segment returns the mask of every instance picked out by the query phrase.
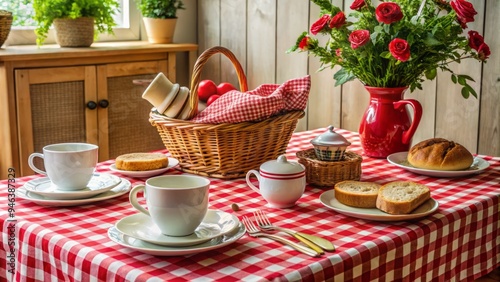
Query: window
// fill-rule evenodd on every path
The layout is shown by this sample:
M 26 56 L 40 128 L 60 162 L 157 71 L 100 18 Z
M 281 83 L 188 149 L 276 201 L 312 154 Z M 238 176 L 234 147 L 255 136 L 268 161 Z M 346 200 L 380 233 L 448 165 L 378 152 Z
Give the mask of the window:
M 36 23 L 33 19 L 34 12 L 32 5 L 32 0 L 19 0 L 15 1 L 9 0 L 0 0 L 0 9 L 11 11 L 14 17 L 13 24 L 8 38 L 4 46 L 11 45 L 35 44 L 36 38 L 34 31 Z M 120 9 L 115 16 L 117 25 L 114 30 L 114 35 L 104 33 L 99 35 L 98 41 L 138 40 L 140 39 L 140 13 L 136 7 L 134 0 L 120 0 Z M 51 30 L 44 44 L 48 44 L 55 43 L 55 38 L 54 31 Z

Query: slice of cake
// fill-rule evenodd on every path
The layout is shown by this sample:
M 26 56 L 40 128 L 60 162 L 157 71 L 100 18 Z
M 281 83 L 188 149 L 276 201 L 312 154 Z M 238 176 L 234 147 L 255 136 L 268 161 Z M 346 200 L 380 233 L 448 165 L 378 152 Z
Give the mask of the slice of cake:
M 115 161 L 116 168 L 120 170 L 133 171 L 145 171 L 159 169 L 164 168 L 168 166 L 168 157 L 161 153 L 131 153 L 118 156 Z

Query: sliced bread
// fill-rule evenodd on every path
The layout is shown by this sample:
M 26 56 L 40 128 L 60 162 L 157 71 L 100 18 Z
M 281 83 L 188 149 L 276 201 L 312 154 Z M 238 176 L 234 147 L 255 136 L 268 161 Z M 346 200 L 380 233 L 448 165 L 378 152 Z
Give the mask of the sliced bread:
M 373 182 L 364 182 L 358 181 L 348 180 L 346 181 L 339 182 L 334 185 L 335 194 L 335 198 L 342 204 L 354 207 L 365 208 L 375 208 L 376 204 L 377 196 L 381 185 Z
M 408 181 L 396 181 L 385 184 L 381 187 L 376 202 L 376 207 L 381 210 L 387 213 L 396 215 L 397 214 L 408 214 L 425 202 L 430 198 L 430 189 L 425 185 L 419 183 Z
M 168 158 L 166 155 L 159 153 L 131 153 L 118 156 L 115 161 L 116 168 L 120 170 L 133 171 L 145 171 L 158 169 L 168 167 Z

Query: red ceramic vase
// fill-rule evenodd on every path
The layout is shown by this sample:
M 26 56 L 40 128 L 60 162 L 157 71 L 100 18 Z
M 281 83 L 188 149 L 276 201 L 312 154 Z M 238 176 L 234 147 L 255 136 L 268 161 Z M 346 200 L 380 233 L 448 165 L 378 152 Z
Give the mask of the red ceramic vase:
M 411 99 L 403 99 L 403 95 L 407 87 L 389 88 L 364 86 L 370 95 L 370 102 L 365 112 L 361 121 L 359 130 L 362 147 L 366 156 L 378 158 L 385 158 L 389 155 L 396 152 L 409 151 L 411 140 L 421 119 L 422 113 L 422 106 L 417 100 Z M 405 106 L 409 105 L 413 108 L 414 114 L 413 119 L 410 119 L 410 115 Z

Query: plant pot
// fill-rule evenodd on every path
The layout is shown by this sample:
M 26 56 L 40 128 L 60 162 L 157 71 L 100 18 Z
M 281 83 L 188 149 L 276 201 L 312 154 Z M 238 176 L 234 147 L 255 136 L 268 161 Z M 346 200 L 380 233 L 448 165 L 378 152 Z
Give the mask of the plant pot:
M 422 114 L 422 106 L 417 100 L 409 99 L 403 99 L 403 95 L 407 87 L 389 88 L 364 86 L 370 95 L 370 103 L 367 108 L 361 121 L 359 130 L 361 143 L 366 156 L 378 158 L 385 158 L 393 153 L 405 151 L 409 150 L 412 138 L 419 124 Z M 406 104 L 413 108 L 414 114 L 412 121 L 406 108 Z
M 176 24 L 177 20 L 176 18 L 164 19 L 151 18 L 143 17 L 144 23 L 149 43 L 172 43 Z
M 0 47 L 1 47 L 8 37 L 9 34 L 11 29 L 13 17 L 11 12 L 4 10 L 0 10 Z
M 54 25 L 56 32 L 56 40 L 58 44 L 62 47 L 89 47 L 93 43 L 94 39 L 94 18 L 90 17 L 82 17 L 74 19 L 66 18 L 60 18 L 54 20 Z

